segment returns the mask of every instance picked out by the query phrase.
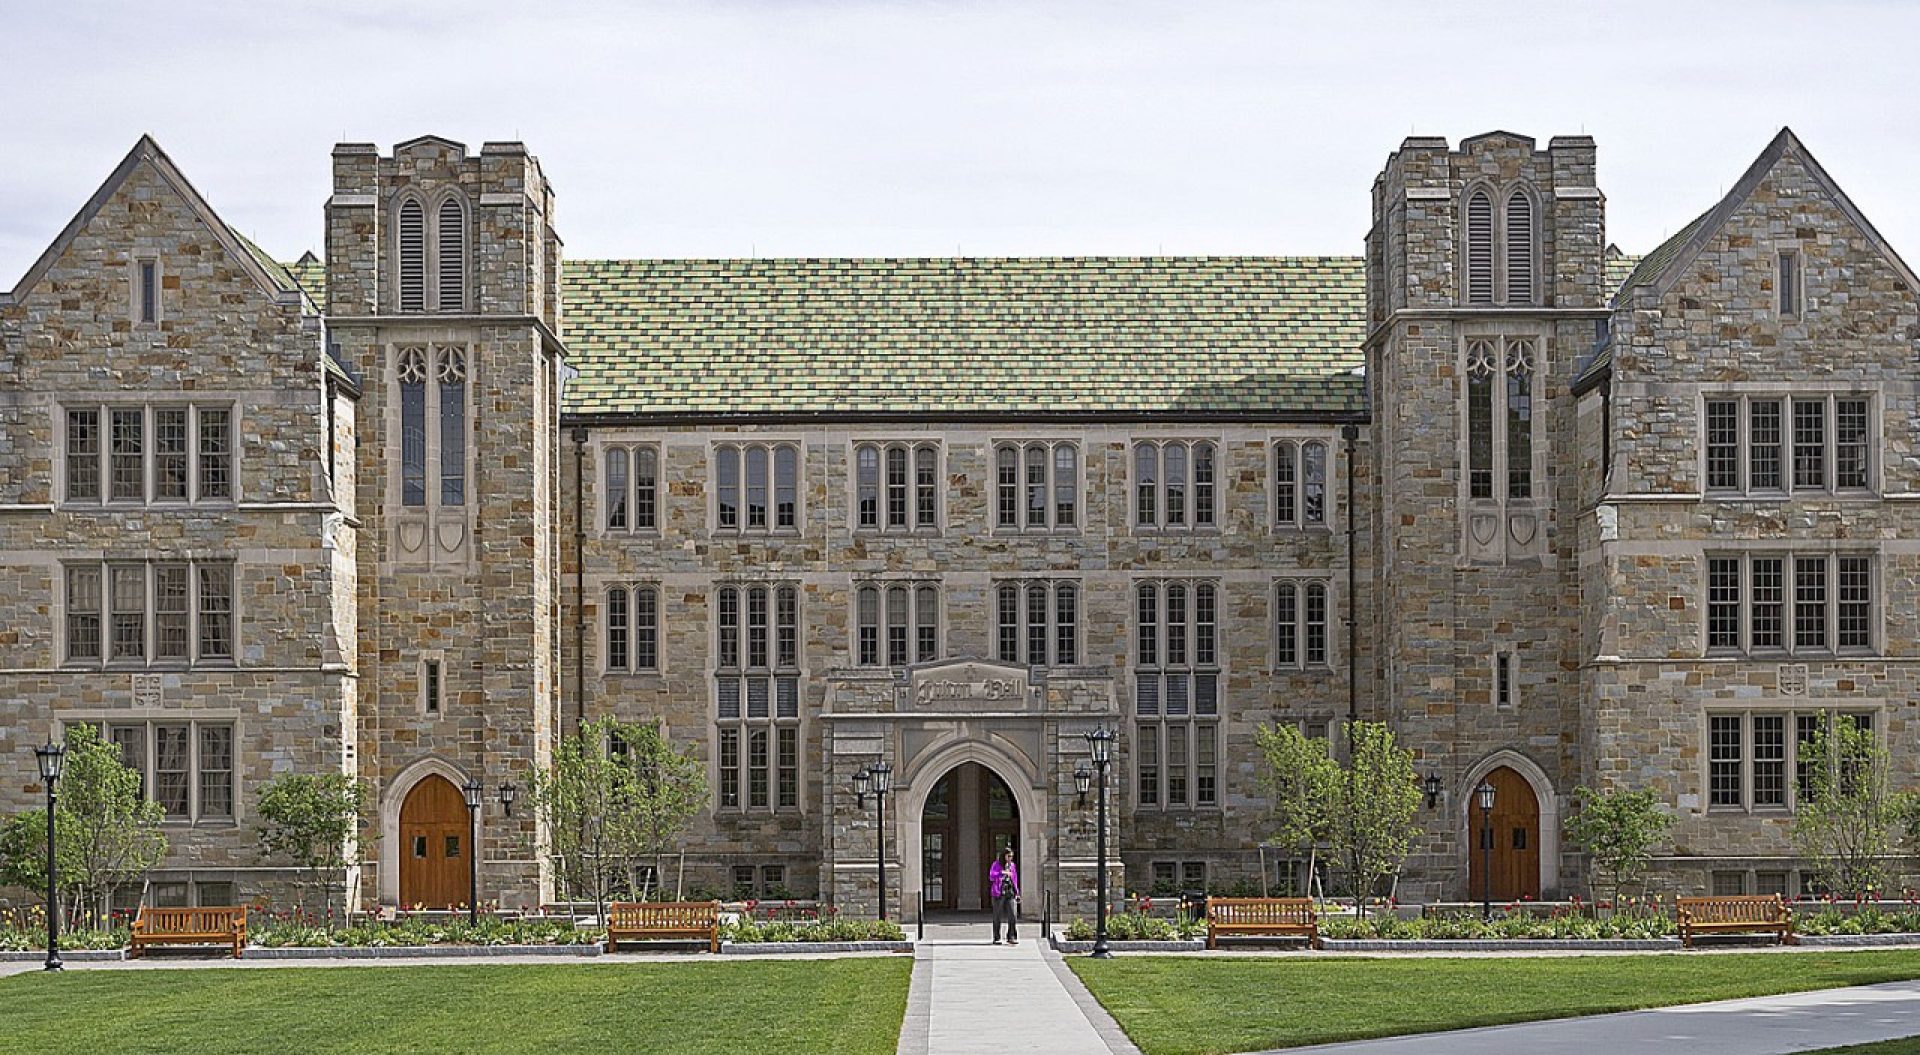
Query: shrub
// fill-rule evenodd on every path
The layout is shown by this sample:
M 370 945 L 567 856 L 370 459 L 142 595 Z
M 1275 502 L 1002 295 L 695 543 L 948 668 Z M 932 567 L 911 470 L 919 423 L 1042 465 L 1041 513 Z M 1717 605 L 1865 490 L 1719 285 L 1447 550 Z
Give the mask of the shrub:
M 801 920 L 781 919 L 757 921 L 745 916 L 722 924 L 722 939 L 742 943 L 810 943 L 872 941 L 905 941 L 905 934 L 900 925 L 894 921 L 860 920 L 841 918 Z

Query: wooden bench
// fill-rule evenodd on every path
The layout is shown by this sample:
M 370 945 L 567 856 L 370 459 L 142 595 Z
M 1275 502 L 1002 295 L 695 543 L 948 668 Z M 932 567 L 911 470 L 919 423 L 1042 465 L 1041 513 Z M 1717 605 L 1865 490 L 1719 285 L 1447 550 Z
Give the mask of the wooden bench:
M 1220 936 L 1276 936 L 1305 938 L 1311 948 L 1321 949 L 1315 904 L 1311 898 L 1234 898 L 1208 897 L 1207 902 L 1207 948 L 1214 949 Z
M 246 941 L 246 907 L 159 908 L 142 906 L 133 925 L 128 955 L 136 958 L 150 945 L 211 945 L 230 946 L 233 957 L 239 958 Z
M 617 952 L 621 941 L 669 938 L 706 940 L 712 953 L 719 952 L 720 903 L 716 901 L 701 902 L 663 902 L 649 903 L 615 902 L 607 907 L 607 951 Z
M 1783 945 L 1798 944 L 1793 929 L 1793 913 L 1783 898 L 1775 894 L 1759 896 L 1678 897 L 1675 903 L 1679 933 L 1684 947 L 1690 948 L 1695 934 L 1774 932 Z

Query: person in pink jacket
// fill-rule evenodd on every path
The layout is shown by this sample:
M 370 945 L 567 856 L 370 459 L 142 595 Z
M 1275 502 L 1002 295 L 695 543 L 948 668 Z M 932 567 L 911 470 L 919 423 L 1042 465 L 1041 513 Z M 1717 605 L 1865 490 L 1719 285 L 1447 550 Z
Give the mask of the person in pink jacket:
M 993 923 L 993 945 L 1001 944 L 1002 921 L 1005 922 L 1006 944 L 1018 944 L 1016 931 L 1019 893 L 1019 879 L 1014 859 L 1014 850 L 1008 846 L 992 864 L 989 871 L 989 891 L 991 899 Z

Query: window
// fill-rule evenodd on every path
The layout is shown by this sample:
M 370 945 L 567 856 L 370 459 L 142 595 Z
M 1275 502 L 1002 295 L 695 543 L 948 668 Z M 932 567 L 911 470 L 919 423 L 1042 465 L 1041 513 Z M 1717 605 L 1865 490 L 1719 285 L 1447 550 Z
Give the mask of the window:
M 1283 440 L 1274 444 L 1274 523 L 1276 527 L 1321 527 L 1326 525 L 1328 446 L 1325 442 Z
M 929 443 L 862 443 L 855 447 L 855 528 L 866 530 L 904 531 L 938 529 L 940 497 L 937 445 Z
M 798 642 L 798 588 L 790 584 L 723 584 L 716 589 L 714 609 L 716 614 L 715 683 L 719 770 L 719 807 L 731 810 L 795 809 L 798 805 L 799 665 Z
M 603 503 L 605 527 L 609 531 L 656 531 L 659 496 L 658 470 L 659 458 L 657 447 L 649 445 L 611 446 L 605 449 L 603 457 Z
M 1533 196 L 1524 186 L 1509 187 L 1497 211 L 1493 189 L 1479 185 L 1468 191 L 1463 205 L 1465 301 L 1469 306 L 1528 305 L 1539 302 L 1535 207 Z
M 1202 441 L 1138 442 L 1134 448 L 1135 526 L 1168 529 L 1211 529 L 1216 525 L 1217 457 L 1215 445 Z
M 174 665 L 230 663 L 234 656 L 234 571 L 231 562 L 151 562 L 71 563 L 65 566 L 66 660 L 74 665 Z
M 1318 668 L 1329 666 L 1329 584 L 1324 580 L 1301 579 L 1283 579 L 1276 582 L 1274 610 L 1275 625 L 1274 668 L 1279 669 Z
M 715 447 L 715 469 L 717 500 L 715 526 L 716 531 L 761 533 L 796 531 L 798 522 L 798 446 L 788 443 L 767 444 L 726 444 Z
M 1812 492 L 1827 493 L 1864 492 L 1870 490 L 1875 449 L 1871 399 L 1863 396 L 1741 396 L 1715 396 L 1705 401 L 1705 481 L 1708 492 L 1760 494 Z
M 1140 744 L 1153 739 L 1153 747 L 1145 750 L 1156 762 L 1139 767 L 1140 803 L 1165 808 L 1213 807 L 1219 804 L 1218 752 L 1221 675 L 1219 621 L 1219 585 L 1211 581 L 1151 580 L 1136 585 L 1135 670 L 1135 710 Z
M 1497 651 L 1494 656 L 1494 701 L 1497 709 L 1503 711 L 1513 710 L 1516 701 L 1515 680 L 1515 655 L 1509 651 Z
M 458 197 L 446 197 L 431 214 L 420 198 L 410 193 L 398 204 L 396 221 L 397 311 L 408 314 L 428 312 L 457 313 L 467 309 L 466 287 L 469 252 L 469 238 L 464 205 Z
M 236 798 L 234 725 L 230 722 L 157 720 L 142 722 L 116 722 L 106 726 L 106 737 L 119 748 L 122 762 L 141 775 L 143 797 L 161 804 L 168 821 L 232 822 Z
M 1746 873 L 1741 871 L 1714 871 L 1711 876 L 1711 887 L 1713 896 L 1736 896 L 1745 894 Z
M 408 346 L 397 349 L 396 374 L 400 399 L 401 504 L 408 507 L 429 506 L 428 464 L 437 464 L 439 477 L 436 506 L 453 507 L 466 505 L 468 434 L 467 395 L 469 376 L 466 349 L 447 346 Z
M 1524 190 L 1516 188 L 1509 192 L 1506 203 L 1505 220 L 1505 235 L 1506 295 L 1508 304 L 1529 304 L 1535 301 L 1533 210 L 1532 200 Z
M 1788 810 L 1809 794 L 1813 775 L 1805 758 L 1816 733 L 1837 716 L 1871 730 L 1873 717 L 1869 712 L 1796 711 L 1711 712 L 1708 717 L 1708 806 L 1717 809 Z
M 1033 579 L 995 583 L 996 638 L 998 658 L 1001 662 L 1039 667 L 1052 665 L 1069 666 L 1078 664 L 1079 586 L 1074 581 Z
M 442 670 L 442 661 L 438 658 L 427 658 L 422 662 L 422 709 L 428 715 L 439 715 L 443 710 L 444 684 Z
M 1778 314 L 1784 318 L 1798 317 L 1801 313 L 1801 291 L 1800 258 L 1798 250 L 1781 250 L 1778 255 L 1776 283 Z
M 466 229 L 464 212 L 458 199 L 450 198 L 441 203 L 438 214 L 436 254 L 437 258 L 438 295 L 437 308 L 440 312 L 459 312 L 465 309 Z
M 1003 443 L 995 447 L 996 479 L 997 483 L 996 524 L 999 528 L 1041 530 L 1075 528 L 1078 523 L 1077 505 L 1079 465 L 1078 446 L 1070 442 L 1031 441 L 1022 443 Z
M 939 588 L 935 583 L 891 582 L 863 582 L 855 590 L 857 633 L 855 659 L 856 665 L 898 667 L 937 660 L 940 655 L 940 609 Z
M 1494 213 L 1492 199 L 1485 189 L 1476 189 L 1468 197 L 1466 209 L 1467 300 L 1470 305 L 1491 305 L 1494 301 Z
M 71 406 L 64 408 L 65 501 L 127 503 L 180 503 L 232 501 L 234 469 L 231 405 L 167 405 L 163 406 Z
M 138 262 L 138 271 L 135 314 L 136 321 L 142 324 L 157 324 L 161 319 L 161 285 L 159 264 L 157 260 L 145 259 Z
M 423 312 L 426 308 L 426 222 L 424 206 L 417 199 L 409 199 L 402 202 L 399 209 L 397 230 L 398 242 L 398 308 L 401 313 Z
M 1470 498 L 1488 500 L 1525 500 L 1533 498 L 1533 406 L 1536 366 L 1534 342 L 1528 338 L 1469 338 L 1466 347 L 1468 485 Z M 1495 391 L 1503 394 L 1496 420 Z
M 1876 649 L 1875 560 L 1871 555 L 1849 554 L 1779 555 L 1773 554 L 1709 554 L 1706 561 L 1706 651 L 1711 654 L 1763 653 L 1870 653 Z
M 660 594 L 658 586 L 617 584 L 607 588 L 605 596 L 605 669 L 610 672 L 652 672 L 659 670 L 660 626 Z

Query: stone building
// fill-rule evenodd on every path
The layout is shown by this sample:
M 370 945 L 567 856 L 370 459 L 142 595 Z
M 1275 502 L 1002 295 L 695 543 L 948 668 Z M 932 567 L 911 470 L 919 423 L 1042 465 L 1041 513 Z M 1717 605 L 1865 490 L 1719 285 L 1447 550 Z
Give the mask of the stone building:
M 339 769 L 375 792 L 353 896 L 368 905 L 464 902 L 469 782 L 480 785 L 482 896 L 522 905 L 553 897 L 534 821 L 499 804 L 583 717 L 655 722 L 705 762 L 712 798 L 670 883 L 726 893 L 815 896 L 871 912 L 881 819 L 852 776 L 884 760 L 895 775 L 884 830 L 891 903 L 977 908 L 985 859 L 1005 844 L 1021 855 L 1027 898 L 1086 908 L 1095 876 L 1094 808 L 1074 787 L 1094 727 L 1119 731 L 1112 785 L 1117 889 L 1294 883 L 1300 863 L 1267 848 L 1256 728 L 1281 721 L 1337 740 L 1348 717 L 1389 721 L 1435 782 L 1402 898 L 1458 897 L 1482 888 L 1470 788 L 1497 786 L 1490 880 L 1497 897 L 1581 892 L 1586 864 L 1561 831 L 1575 787 L 1654 787 L 1679 819 L 1658 879 L 1664 890 L 1801 890 L 1789 839 L 1798 744 L 1834 713 L 1871 723 L 1894 743 L 1898 780 L 1911 782 L 1917 458 L 1915 278 L 1790 132 L 1782 132 L 1723 201 L 1642 259 L 1610 248 L 1590 138 L 1407 139 L 1376 178 L 1362 257 L 561 261 L 553 190 L 520 143 L 337 146 L 323 253 L 283 265 L 236 234 L 144 138 L 0 306 L 0 767 L 0 809 L 37 802 L 30 748 L 68 723 L 102 723 L 167 811 L 172 850 L 147 897 L 200 904 L 276 892 L 287 875 L 257 857 L 249 812 L 273 775 Z

